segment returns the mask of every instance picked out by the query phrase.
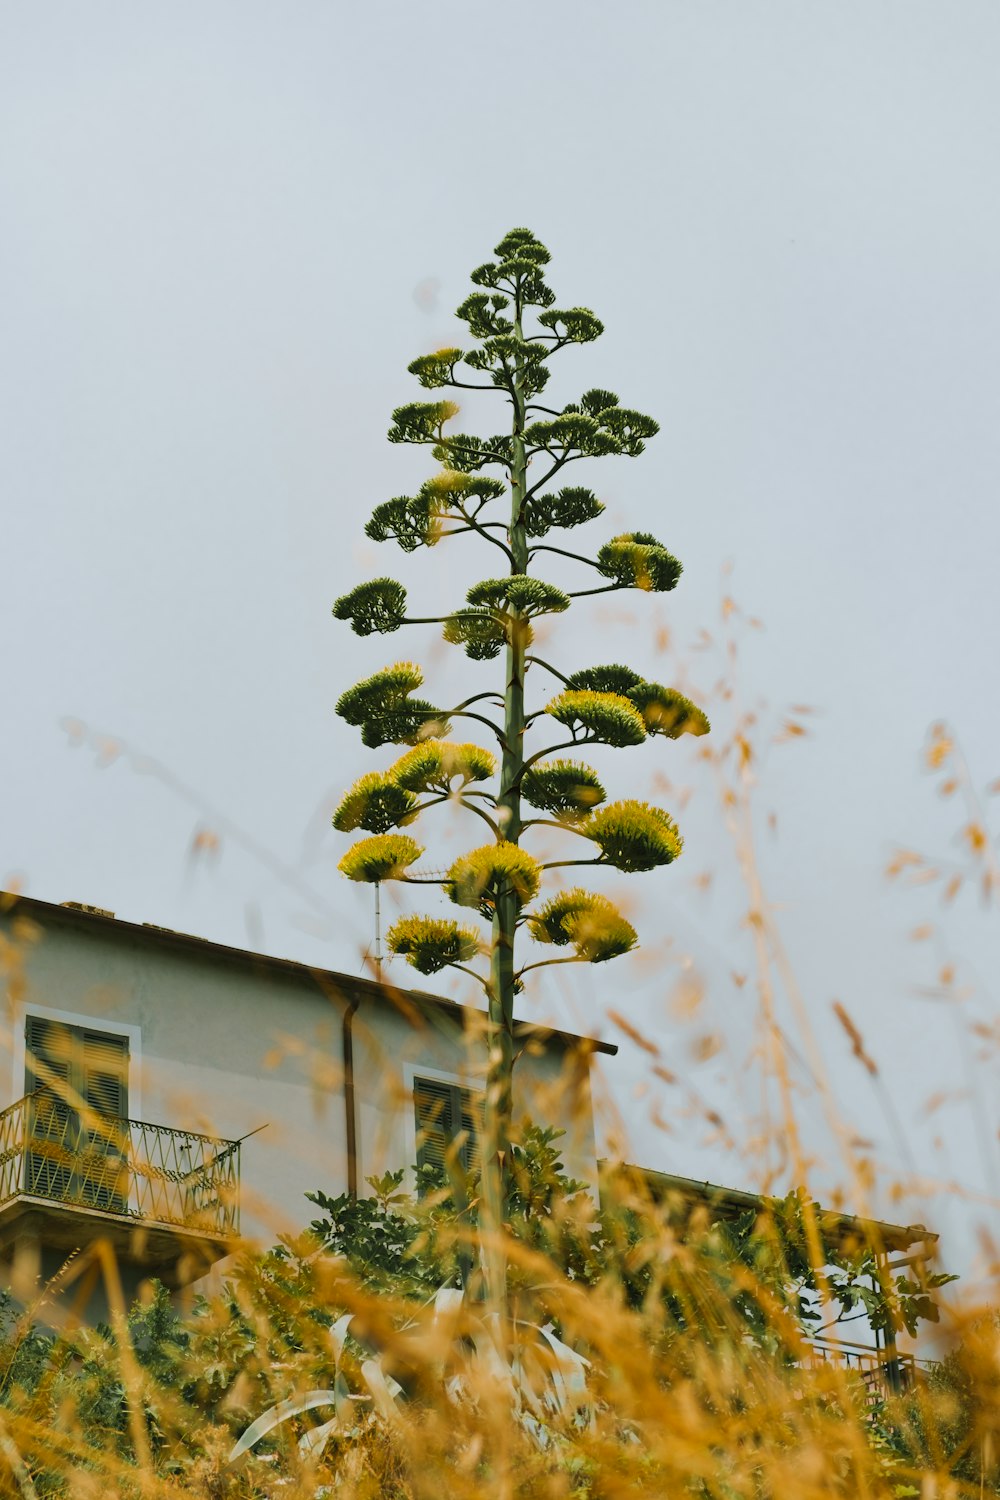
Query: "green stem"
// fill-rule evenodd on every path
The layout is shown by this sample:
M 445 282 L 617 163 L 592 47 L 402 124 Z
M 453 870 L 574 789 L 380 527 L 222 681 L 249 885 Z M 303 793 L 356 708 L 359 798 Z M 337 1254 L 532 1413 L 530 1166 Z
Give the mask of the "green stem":
M 570 592 L 570 598 L 576 598 L 599 594 L 611 591 L 618 591 L 628 586 L 618 583 L 613 583 L 605 586 L 590 589 L 574 591 Z
M 542 864 L 541 868 L 545 871 L 553 869 L 580 866 L 592 866 L 608 863 L 602 856 L 597 858 L 585 860 L 581 859 L 577 860 L 569 860 L 555 861 Z
M 518 972 L 518 980 L 530 972 L 545 967 L 571 963 L 588 962 L 589 960 L 578 955 L 546 960 L 527 965 Z
M 522 831 L 536 827 L 551 827 L 563 831 L 571 832 L 585 838 L 590 836 L 579 828 L 570 823 L 557 821 L 553 819 L 534 818 L 525 822 L 522 826 Z
M 599 565 L 595 560 L 565 549 L 550 544 L 535 544 L 531 549 L 532 556 L 537 552 L 542 551 L 554 553 L 586 564 L 598 570 Z
M 450 963 L 450 967 L 470 977 L 483 987 L 484 991 L 489 995 L 489 985 L 486 979 L 465 965 L 460 963 Z
M 549 672 L 560 680 L 567 685 L 569 680 L 564 674 L 544 660 L 534 654 L 526 656 L 526 662 L 536 664 Z
M 483 1166 L 485 1226 L 495 1245 L 505 1220 L 509 1194 L 514 1052 L 514 1001 L 516 981 L 514 954 L 518 907 L 512 890 L 496 896 L 492 929 L 489 1004 L 489 1047 L 485 1115 L 486 1148 Z M 517 845 L 521 832 L 520 782 L 524 760 L 523 742 L 525 729 L 524 688 L 527 620 L 513 607 L 506 654 L 505 706 L 497 821 L 503 838 Z M 529 558 L 523 511 L 527 490 L 527 460 L 524 436 L 525 423 L 524 358 L 517 353 L 511 395 L 512 415 L 511 512 L 509 543 L 512 576 L 527 574 Z M 499 1250 L 491 1257 L 490 1292 L 497 1312 L 506 1307 L 504 1257 Z M 514 337 L 524 343 L 520 285 L 514 300 Z

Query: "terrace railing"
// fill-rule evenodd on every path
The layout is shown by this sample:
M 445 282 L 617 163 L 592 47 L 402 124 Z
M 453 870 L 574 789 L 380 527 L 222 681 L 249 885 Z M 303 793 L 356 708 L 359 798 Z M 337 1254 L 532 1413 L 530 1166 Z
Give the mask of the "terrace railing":
M 860 1374 L 869 1403 L 884 1397 L 904 1392 L 912 1387 L 916 1378 L 916 1363 L 912 1355 L 884 1348 L 875 1348 L 870 1345 L 830 1339 L 816 1339 L 810 1344 L 812 1361 L 820 1363 L 836 1363 Z
M 240 1143 L 131 1119 L 103 1116 L 90 1110 L 76 1111 L 46 1090 L 23 1098 L 0 1114 L 0 1207 L 22 1195 L 77 1208 L 93 1209 L 132 1221 L 177 1226 L 229 1239 L 239 1233 Z

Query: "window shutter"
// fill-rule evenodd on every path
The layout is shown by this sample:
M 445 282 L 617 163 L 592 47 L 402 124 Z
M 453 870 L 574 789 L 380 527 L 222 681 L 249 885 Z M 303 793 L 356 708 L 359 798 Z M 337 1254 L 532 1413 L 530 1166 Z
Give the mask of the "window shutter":
M 482 1095 L 448 1083 L 421 1078 L 414 1078 L 414 1101 L 418 1140 L 417 1166 L 429 1165 L 441 1171 L 447 1168 L 450 1150 L 461 1136 L 456 1158 L 463 1171 L 474 1173 L 479 1171 L 482 1100 Z
M 128 1062 L 129 1057 L 127 1037 L 85 1030 L 81 1037 L 81 1099 L 86 1106 L 101 1116 L 124 1119 L 128 1113 L 127 1090 Z
M 26 1154 L 26 1192 L 39 1196 L 119 1212 L 127 1208 L 127 1127 L 122 1122 L 127 1115 L 128 1038 L 31 1016 L 26 1019 L 26 1092 L 32 1095 L 29 1149 Z
M 467 1090 L 461 1090 L 461 1128 L 466 1137 L 461 1153 L 464 1169 L 472 1175 L 480 1170 L 480 1141 L 482 1126 L 482 1097 Z
M 454 1090 L 451 1085 L 418 1077 L 414 1082 L 414 1098 L 418 1143 L 417 1166 L 431 1166 L 440 1170 L 445 1170 L 448 1144 L 454 1135 L 453 1104 Z
M 84 1111 L 81 1123 L 81 1154 L 76 1192 L 83 1203 L 106 1210 L 123 1211 L 126 1182 L 124 1159 L 126 1144 L 128 1041 L 126 1037 L 83 1029 L 78 1033 L 79 1091 Z
M 32 1149 L 27 1152 L 25 1162 L 25 1190 L 30 1194 L 63 1200 L 69 1194 L 72 1176 L 72 1159 L 77 1143 L 76 1115 L 67 1097 L 73 1086 L 71 1028 L 30 1015 L 26 1021 L 26 1092 L 34 1096 L 29 1111 L 29 1133 Z

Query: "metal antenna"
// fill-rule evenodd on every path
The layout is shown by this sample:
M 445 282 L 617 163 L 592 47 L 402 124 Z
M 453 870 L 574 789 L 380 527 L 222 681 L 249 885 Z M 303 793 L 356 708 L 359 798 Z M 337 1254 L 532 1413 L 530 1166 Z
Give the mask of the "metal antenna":
M 381 936 L 380 905 L 380 882 L 375 882 L 374 886 L 375 900 L 375 936 L 374 963 L 377 982 L 382 983 L 382 959 Z

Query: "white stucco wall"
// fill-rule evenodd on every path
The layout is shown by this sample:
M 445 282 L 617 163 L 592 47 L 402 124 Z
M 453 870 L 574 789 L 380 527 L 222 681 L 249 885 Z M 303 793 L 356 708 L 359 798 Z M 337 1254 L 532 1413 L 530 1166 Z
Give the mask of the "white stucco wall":
M 302 1230 L 314 1212 L 303 1194 L 317 1188 L 334 1195 L 347 1188 L 341 1021 L 346 1000 L 334 978 L 232 956 L 109 920 L 37 913 L 40 935 L 27 949 L 23 988 L 6 1009 L 0 1043 L 0 1109 L 22 1097 L 24 1089 L 24 1018 L 29 1011 L 130 1035 L 129 1114 L 134 1118 L 234 1139 L 259 1130 L 242 1147 L 242 1222 L 244 1231 L 269 1243 L 281 1232 Z M 464 1040 L 453 1015 L 433 1009 L 426 1018 L 404 1013 L 378 996 L 361 1002 L 354 1022 L 359 1185 L 371 1174 L 412 1163 L 415 1154 L 411 1079 L 420 1072 L 481 1087 L 484 1048 L 480 1037 Z M 566 1162 L 573 1174 L 593 1182 L 597 1177 L 587 1064 L 568 1065 L 567 1049 L 557 1041 L 523 1048 L 516 1075 L 515 1104 L 538 1120 L 567 1127 Z

